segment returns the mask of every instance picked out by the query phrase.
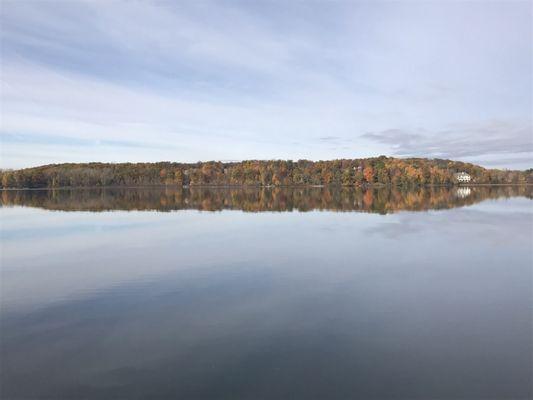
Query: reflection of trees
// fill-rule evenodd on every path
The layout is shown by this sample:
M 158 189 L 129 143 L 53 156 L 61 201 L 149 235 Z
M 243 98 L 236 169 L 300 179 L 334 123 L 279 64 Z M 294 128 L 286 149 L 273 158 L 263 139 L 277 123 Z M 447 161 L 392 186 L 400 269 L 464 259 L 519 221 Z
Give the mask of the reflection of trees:
M 252 212 L 271 211 L 298 211 L 321 210 L 370 212 L 375 213 L 391 213 L 403 210 L 418 211 L 423 210 L 452 208 L 476 203 L 486 199 L 504 197 L 522 196 L 533 198 L 533 188 L 529 186 L 470 187 L 469 196 L 458 196 L 455 188 L 439 187 L 420 188 L 411 190 L 402 190 L 394 188 L 375 188 L 371 189 L 311 187 L 299 188 L 227 188 L 223 189 L 203 188 L 155 188 L 137 189 L 115 188 L 42 190 L 14 190 L 1 192 L 1 206 L 20 205 L 54 210 L 73 211 L 138 210 L 152 210 L 165 211 L 190 209 L 214 211 L 228 209 Z

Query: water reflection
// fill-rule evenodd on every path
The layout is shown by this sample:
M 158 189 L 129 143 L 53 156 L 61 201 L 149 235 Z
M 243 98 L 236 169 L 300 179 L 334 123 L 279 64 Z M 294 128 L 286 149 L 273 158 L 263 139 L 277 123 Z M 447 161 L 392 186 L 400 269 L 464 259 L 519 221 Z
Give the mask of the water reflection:
M 15 190 L 1 191 L 1 206 L 25 206 L 42 208 L 50 210 L 75 211 L 141 210 L 150 210 L 165 211 L 191 209 L 213 211 L 229 209 L 251 212 L 276 211 L 307 211 L 314 210 L 353 211 L 386 214 L 404 210 L 419 211 L 434 209 L 446 209 L 474 204 L 487 199 L 506 198 L 519 196 L 533 198 L 533 186 L 479 186 L 475 187 L 434 187 L 403 190 L 396 188 L 379 188 L 369 189 L 316 187 L 294 188 L 177 188 L 173 187 L 145 188 L 105 188 L 49 190 Z
M 472 192 L 471 188 L 467 187 L 458 187 L 456 190 L 456 196 L 460 198 L 465 198 L 470 196 Z
M 439 188 L 407 192 L 384 189 L 369 191 L 321 189 L 212 190 L 199 188 L 186 190 L 142 189 L 3 192 L 2 204 L 33 207 L 0 207 L 0 398 L 5 399 L 410 399 L 529 399 L 533 395 L 532 322 L 533 211 L 531 198 L 529 188 Z M 172 210 L 181 208 L 208 210 L 241 209 L 248 211 L 334 209 L 364 212 L 304 212 L 51 212 L 47 210 Z M 432 208 L 452 208 L 447 210 L 412 213 L 392 213 L 398 210 L 422 210 Z M 497 201 L 480 201 L 500 197 L 514 197 Z

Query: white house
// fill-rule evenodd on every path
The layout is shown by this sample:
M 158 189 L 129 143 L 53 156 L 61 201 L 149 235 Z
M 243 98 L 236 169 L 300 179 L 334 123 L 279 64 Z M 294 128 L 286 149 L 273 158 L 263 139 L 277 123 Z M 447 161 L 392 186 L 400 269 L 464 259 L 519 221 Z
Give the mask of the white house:
M 464 172 L 459 172 L 454 174 L 454 178 L 455 178 L 457 182 L 462 183 L 467 183 L 471 181 L 471 177 L 468 173 Z

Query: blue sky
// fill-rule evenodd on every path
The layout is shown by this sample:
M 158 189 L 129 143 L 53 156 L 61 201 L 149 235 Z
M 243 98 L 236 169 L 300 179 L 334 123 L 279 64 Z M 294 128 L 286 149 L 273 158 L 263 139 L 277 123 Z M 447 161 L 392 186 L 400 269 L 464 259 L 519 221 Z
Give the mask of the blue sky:
M 355 158 L 380 155 L 438 157 L 466 160 L 486 166 L 516 169 L 533 167 L 533 3 L 529 1 L 427 1 L 351 2 L 329 1 L 157 1 L 5 1 L 1 1 L 1 77 L 0 168 L 17 168 L 57 162 L 111 161 L 177 161 L 263 159 L 313 159 Z

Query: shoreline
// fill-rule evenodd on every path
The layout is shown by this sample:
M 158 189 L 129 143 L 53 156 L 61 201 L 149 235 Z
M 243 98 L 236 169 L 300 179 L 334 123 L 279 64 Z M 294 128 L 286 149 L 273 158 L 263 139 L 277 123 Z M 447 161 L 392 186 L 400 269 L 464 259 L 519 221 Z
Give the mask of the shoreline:
M 408 186 L 384 184 L 379 184 L 363 185 L 359 186 L 351 185 L 181 185 L 133 185 L 89 186 L 72 186 L 28 188 L 0 188 L 0 191 L 32 191 L 45 190 L 49 191 L 54 190 L 73 190 L 96 189 L 164 189 L 180 189 L 202 188 L 217 189 L 264 189 L 287 188 L 295 188 L 302 189 L 309 188 L 314 189 L 331 188 L 342 189 L 346 188 L 353 189 L 378 189 L 389 188 L 406 189 L 429 188 L 443 188 L 466 187 L 497 187 L 520 186 L 533 186 L 533 183 L 481 183 L 433 185 L 412 185 Z

